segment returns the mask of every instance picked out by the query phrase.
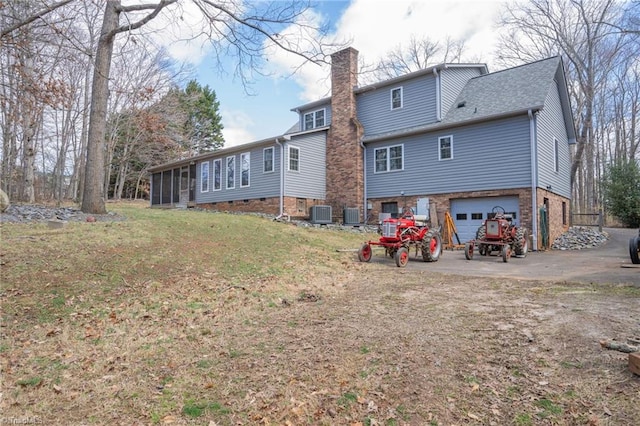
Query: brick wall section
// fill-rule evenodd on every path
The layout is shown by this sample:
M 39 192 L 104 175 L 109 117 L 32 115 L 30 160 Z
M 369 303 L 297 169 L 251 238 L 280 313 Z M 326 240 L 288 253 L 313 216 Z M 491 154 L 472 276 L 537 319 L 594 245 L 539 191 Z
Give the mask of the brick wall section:
M 405 202 L 410 206 L 416 206 L 418 198 L 429 197 L 431 204 L 435 203 L 439 225 L 443 225 L 445 212 L 451 210 L 451 199 L 457 199 L 500 196 L 515 196 L 519 197 L 520 224 L 528 229 L 531 234 L 532 228 L 532 211 L 531 188 L 522 188 L 518 189 L 466 192 L 430 195 L 426 194 L 414 196 L 368 199 L 372 206 L 369 218 L 370 223 L 376 223 L 383 202 L 397 202 L 400 211 Z M 553 240 L 568 229 L 569 199 L 557 195 L 538 188 L 537 197 L 538 209 L 543 203 L 546 196 L 549 200 L 550 245 Z M 563 224 L 562 207 L 562 202 L 566 202 L 566 216 Z M 538 231 L 538 249 L 542 248 L 540 244 L 542 240 Z
M 241 212 L 248 212 L 269 214 L 274 215 L 278 215 L 280 211 L 279 205 L 280 201 L 280 197 L 269 197 L 271 198 L 260 199 L 238 200 L 231 202 L 222 202 L 198 204 L 198 207 L 216 211 Z M 292 218 L 299 219 L 307 219 L 309 216 L 309 209 L 314 205 L 321 205 L 325 204 L 323 200 L 309 199 L 304 199 L 304 212 L 298 212 L 298 205 L 299 199 L 294 197 L 284 197 L 283 203 L 284 205 L 284 212 Z
M 354 89 L 357 85 L 357 68 L 358 52 L 352 48 L 347 48 L 332 55 L 331 79 L 332 89 L 331 103 L 332 111 L 332 119 L 327 141 L 326 168 L 326 204 L 332 206 L 332 212 L 336 221 L 340 219 L 344 207 L 359 207 L 362 216 L 363 207 L 364 187 L 362 148 L 360 146 L 361 130 L 357 123 L 356 104 Z
M 549 246 L 552 246 L 554 240 L 563 233 L 568 230 L 570 219 L 570 200 L 566 198 L 539 188 L 537 190 L 537 195 L 538 209 L 544 204 L 544 199 L 548 198 L 549 236 Z M 563 203 L 565 203 L 565 214 L 563 218 Z M 539 232 L 538 239 L 540 244 L 542 240 L 540 233 Z

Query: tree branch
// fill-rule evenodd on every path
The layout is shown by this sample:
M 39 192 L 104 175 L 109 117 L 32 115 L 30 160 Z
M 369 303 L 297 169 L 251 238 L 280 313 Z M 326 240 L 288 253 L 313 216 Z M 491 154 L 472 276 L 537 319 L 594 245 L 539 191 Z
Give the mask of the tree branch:
M 7 28 L 2 29 L 0 32 L 0 39 L 1 39 L 16 30 L 24 26 L 29 24 L 38 19 L 42 18 L 42 17 L 58 8 L 63 6 L 73 1 L 74 0 L 62 0 L 61 2 L 55 3 L 33 15 Z
M 177 2 L 179 0 L 162 0 L 156 4 L 144 4 L 127 6 L 123 6 L 117 9 L 120 12 L 129 12 L 153 9 L 153 11 L 135 23 L 121 26 L 112 31 L 109 36 L 112 36 L 118 33 L 125 32 L 137 29 L 141 27 L 156 17 L 165 7 Z

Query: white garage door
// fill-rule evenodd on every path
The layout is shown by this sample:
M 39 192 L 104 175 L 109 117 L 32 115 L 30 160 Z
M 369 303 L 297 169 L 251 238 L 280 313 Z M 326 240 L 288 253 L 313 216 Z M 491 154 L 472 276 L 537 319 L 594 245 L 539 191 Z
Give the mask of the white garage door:
M 519 225 L 520 216 L 518 200 L 518 197 L 509 196 L 511 197 L 489 197 L 479 198 L 457 199 L 451 200 L 451 215 L 455 224 L 461 244 L 475 238 L 477 229 L 488 216 L 492 213 L 492 209 L 496 206 L 504 208 L 505 212 L 512 215 L 514 224 Z M 454 238 L 454 243 L 458 242 Z

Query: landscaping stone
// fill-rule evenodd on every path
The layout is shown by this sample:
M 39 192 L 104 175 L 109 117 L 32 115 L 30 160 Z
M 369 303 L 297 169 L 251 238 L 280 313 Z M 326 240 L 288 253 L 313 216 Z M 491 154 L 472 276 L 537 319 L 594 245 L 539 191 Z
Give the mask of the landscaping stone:
M 552 249 L 557 250 L 578 250 L 597 247 L 605 243 L 609 237 L 606 232 L 601 232 L 596 228 L 580 226 L 574 226 L 553 241 Z

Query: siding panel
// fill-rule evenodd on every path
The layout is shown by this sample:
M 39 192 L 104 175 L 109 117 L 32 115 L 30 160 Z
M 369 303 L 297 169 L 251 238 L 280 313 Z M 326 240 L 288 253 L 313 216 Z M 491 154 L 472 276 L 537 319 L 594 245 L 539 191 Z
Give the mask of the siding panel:
M 254 199 L 264 197 L 275 197 L 279 196 L 280 183 L 279 179 L 280 173 L 280 149 L 277 144 L 255 147 L 248 151 L 238 151 L 233 154 L 227 154 L 205 160 L 210 163 L 209 170 L 209 191 L 204 193 L 200 192 L 201 166 L 202 162 L 197 163 L 196 203 L 204 203 L 223 202 L 235 200 Z M 246 152 L 250 152 L 250 185 L 247 187 L 240 187 L 241 171 L 240 155 Z M 233 155 L 236 157 L 235 164 L 235 189 L 226 189 L 226 158 Z M 274 171 L 267 173 L 263 173 L 263 149 L 267 147 L 273 147 L 275 152 Z M 218 158 L 222 159 L 222 189 L 217 191 L 213 191 L 213 185 L 214 173 L 213 160 Z
M 557 85 L 553 84 L 545 101 L 545 107 L 539 114 L 537 120 L 537 128 L 538 186 L 545 189 L 550 184 L 553 192 L 568 198 L 571 198 L 570 181 L 570 166 L 571 162 L 569 150 L 569 143 L 563 119 L 563 115 Z M 554 171 L 554 137 L 559 143 L 559 172 Z
M 456 99 L 468 81 L 472 78 L 481 75 L 479 68 L 455 68 L 448 68 L 441 71 L 441 90 L 442 116 L 444 117 L 449 109 L 454 105 Z
M 402 82 L 395 85 L 391 85 L 358 94 L 356 100 L 357 104 L 358 118 L 363 126 L 367 136 L 436 122 L 436 91 L 435 76 L 429 74 L 415 79 Z M 402 87 L 403 93 L 403 108 L 391 110 L 391 90 L 398 87 Z
M 407 195 L 431 194 L 498 189 L 520 188 L 531 185 L 529 118 L 525 115 L 516 117 L 388 141 L 374 143 L 367 145 L 366 161 L 367 175 L 367 196 L 371 198 L 399 196 L 402 191 Z M 374 174 L 374 148 L 400 144 L 404 144 L 404 171 Z M 453 159 L 438 161 L 438 138 L 449 135 L 453 136 Z
M 285 185 L 284 196 L 317 199 L 326 199 L 326 170 L 325 166 L 326 158 L 326 141 L 327 131 L 321 131 L 323 132 L 311 133 L 294 137 L 290 141 L 285 144 Z M 299 148 L 299 171 L 288 171 L 288 146 L 293 146 Z

